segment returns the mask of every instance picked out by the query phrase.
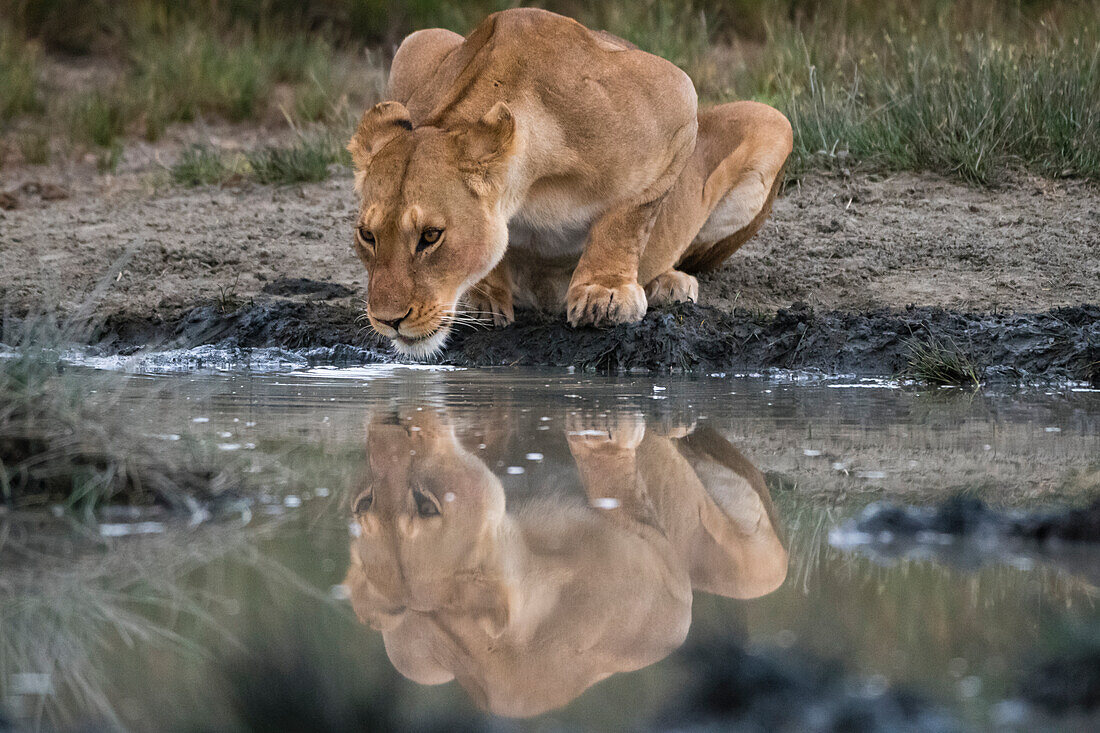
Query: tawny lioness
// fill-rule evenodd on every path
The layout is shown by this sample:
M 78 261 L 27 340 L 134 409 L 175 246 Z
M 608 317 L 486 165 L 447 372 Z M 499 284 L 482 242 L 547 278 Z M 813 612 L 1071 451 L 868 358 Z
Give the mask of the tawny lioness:
M 564 310 L 571 324 L 632 322 L 642 319 L 649 304 L 697 299 L 697 272 L 717 267 L 759 229 L 770 210 L 792 142 L 791 126 L 780 112 L 763 104 L 739 101 L 699 112 L 692 80 L 672 64 L 607 33 L 589 30 L 571 19 L 537 9 L 513 9 L 491 15 L 466 37 L 441 29 L 422 30 L 405 38 L 393 60 L 386 101 L 365 112 L 350 144 L 361 205 L 354 234 L 354 248 L 368 270 L 368 316 L 373 327 L 407 355 L 426 356 L 441 349 L 459 313 L 483 316 L 500 325 L 512 321 L 515 305 Z

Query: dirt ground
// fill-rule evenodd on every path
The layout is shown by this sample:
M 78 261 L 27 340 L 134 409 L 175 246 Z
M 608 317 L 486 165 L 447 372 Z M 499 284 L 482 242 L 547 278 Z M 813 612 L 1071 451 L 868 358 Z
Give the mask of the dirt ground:
M 978 189 L 932 176 L 906 174 L 848 178 L 813 175 L 789 184 L 764 229 L 719 271 L 701 278 L 701 303 L 725 309 L 773 310 L 801 300 L 818 309 L 854 312 L 916 304 L 979 312 L 1025 312 L 1100 301 L 1100 189 L 1079 182 L 1020 179 L 1001 189 Z M 172 317 L 204 302 L 241 303 L 256 297 L 273 279 L 299 277 L 344 284 L 361 297 L 366 277 L 350 248 L 350 226 L 355 204 L 348 174 L 342 173 L 323 183 L 288 187 L 241 186 L 189 189 L 172 185 L 161 161 L 172 153 L 148 146 L 130 153 L 118 175 L 91 175 L 86 164 L 0 171 L 0 190 L 8 210 L 0 210 L 1 302 L 10 311 L 71 313 L 90 303 L 97 314 Z

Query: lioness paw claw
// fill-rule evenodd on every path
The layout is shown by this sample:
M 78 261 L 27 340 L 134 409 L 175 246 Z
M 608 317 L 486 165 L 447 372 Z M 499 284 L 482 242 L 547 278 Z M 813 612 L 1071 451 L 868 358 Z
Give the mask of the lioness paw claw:
M 483 321 L 491 321 L 494 327 L 504 327 L 514 322 L 514 309 L 510 298 L 506 299 L 498 299 L 475 294 L 471 294 L 468 299 L 471 314 Z
M 592 283 L 579 283 L 570 287 L 567 296 L 567 315 L 569 323 L 574 327 L 587 324 L 600 325 L 639 322 L 644 316 L 648 305 L 644 290 L 636 283 L 626 283 L 612 288 Z
M 698 302 L 698 281 L 696 277 L 677 270 L 669 270 L 655 277 L 646 287 L 645 291 L 650 305 L 661 305 L 679 302 Z

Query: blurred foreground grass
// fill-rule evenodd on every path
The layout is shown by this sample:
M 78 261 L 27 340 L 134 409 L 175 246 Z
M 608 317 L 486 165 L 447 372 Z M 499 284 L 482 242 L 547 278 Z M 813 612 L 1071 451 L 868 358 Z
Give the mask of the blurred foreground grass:
M 815 169 L 928 170 L 982 184 L 994 184 L 1010 171 L 1100 180 L 1100 8 L 1090 0 L 912 0 L 778 0 L 762 3 L 745 0 L 620 0 L 592 5 L 573 0 L 547 0 L 542 5 L 622 36 L 681 65 L 693 76 L 704 104 L 750 98 L 776 105 L 791 118 L 796 136 L 792 175 Z M 500 0 L 397 2 L 393 0 L 180 0 L 0 0 L 0 120 L 7 159 L 44 163 L 54 150 L 114 150 L 128 137 L 159 138 L 171 124 L 203 119 L 300 125 L 313 123 L 343 135 L 351 118 L 380 95 L 379 84 L 363 73 L 378 70 L 407 31 L 439 25 L 466 32 L 489 12 L 514 5 Z M 311 156 L 285 167 L 280 160 L 296 154 L 284 152 L 250 168 L 264 182 L 309 180 L 322 169 Z M 76 84 L 63 73 L 76 54 L 102 72 Z M 224 171 L 200 176 L 176 174 L 177 180 L 200 183 L 222 180 Z M 56 144 L 43 144 L 43 124 Z M 117 156 L 100 156 L 108 169 Z
M 240 462 L 184 441 L 171 446 L 180 436 L 150 436 L 132 428 L 118 400 L 126 378 L 116 373 L 74 374 L 74 368 L 63 360 L 63 347 L 79 338 L 77 325 L 57 326 L 45 318 L 0 324 L 0 344 L 7 346 L 0 356 L 0 506 L 16 510 L 58 507 L 77 517 L 89 518 L 108 504 L 167 509 L 193 517 L 209 512 L 208 507 L 232 504 L 243 482 Z

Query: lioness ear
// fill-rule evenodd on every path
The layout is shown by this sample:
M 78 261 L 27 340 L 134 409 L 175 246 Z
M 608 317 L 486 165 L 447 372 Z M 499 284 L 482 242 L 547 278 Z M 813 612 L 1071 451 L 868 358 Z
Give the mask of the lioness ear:
M 403 132 L 412 130 L 411 117 L 406 107 L 398 102 L 387 101 L 378 104 L 368 110 L 362 115 L 356 131 L 347 147 L 352 156 L 356 170 L 364 170 L 374 155 L 395 136 Z
M 479 167 L 489 166 L 505 157 L 511 152 L 516 132 L 516 123 L 512 112 L 504 102 L 498 102 L 479 120 L 464 131 L 459 140 L 464 158 L 469 162 Z

